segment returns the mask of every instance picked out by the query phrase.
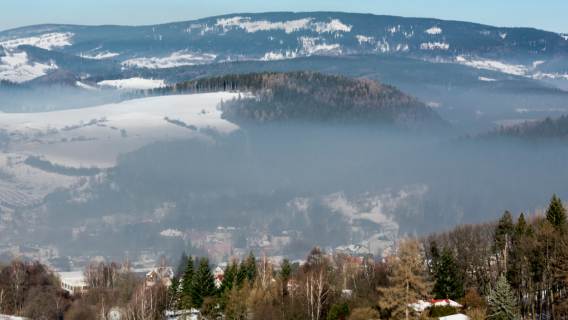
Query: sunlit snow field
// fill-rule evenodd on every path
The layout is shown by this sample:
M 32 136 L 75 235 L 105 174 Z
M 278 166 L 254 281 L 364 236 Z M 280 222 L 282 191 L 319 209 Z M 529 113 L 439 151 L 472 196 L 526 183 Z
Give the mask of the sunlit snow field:
M 103 167 L 113 166 L 119 154 L 129 152 L 155 141 L 182 138 L 207 138 L 200 130 L 210 129 L 223 133 L 229 133 L 239 128 L 235 125 L 221 118 L 221 112 L 218 108 L 219 103 L 233 98 L 238 94 L 232 93 L 207 93 L 191 95 L 179 95 L 145 98 L 87 108 L 37 113 L 0 113 L 0 126 L 12 134 L 9 153 L 38 155 L 57 164 L 88 167 L 92 166 Z M 187 127 L 173 124 L 171 120 L 183 122 Z

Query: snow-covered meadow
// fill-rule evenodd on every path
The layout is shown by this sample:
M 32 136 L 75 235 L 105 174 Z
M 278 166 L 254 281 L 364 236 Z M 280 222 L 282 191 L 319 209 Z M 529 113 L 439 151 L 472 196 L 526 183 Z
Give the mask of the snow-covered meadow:
M 114 165 L 119 154 L 129 152 L 156 141 L 182 138 L 208 138 L 207 134 L 203 133 L 203 129 L 213 130 L 223 134 L 237 130 L 238 126 L 221 118 L 221 112 L 218 108 L 219 102 L 232 99 L 237 94 L 224 92 L 187 95 L 177 95 L 145 98 L 86 108 L 37 113 L 0 113 L 0 126 L 12 135 L 8 153 L 14 154 L 37 155 L 58 164 L 76 167 L 108 167 Z

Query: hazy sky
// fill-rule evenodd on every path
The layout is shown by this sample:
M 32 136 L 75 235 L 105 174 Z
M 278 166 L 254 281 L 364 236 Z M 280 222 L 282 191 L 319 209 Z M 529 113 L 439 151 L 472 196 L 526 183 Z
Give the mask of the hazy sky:
M 214 15 L 239 12 L 283 11 L 314 11 L 319 10 L 356 12 L 421 17 L 430 17 L 477 22 L 500 26 L 529 26 L 547 30 L 568 33 L 568 0 L 349 0 L 211 0 L 207 1 L 183 0 L 0 0 L 0 30 L 33 24 L 46 23 L 97 24 L 125 24 L 130 25 L 151 24 L 192 19 Z

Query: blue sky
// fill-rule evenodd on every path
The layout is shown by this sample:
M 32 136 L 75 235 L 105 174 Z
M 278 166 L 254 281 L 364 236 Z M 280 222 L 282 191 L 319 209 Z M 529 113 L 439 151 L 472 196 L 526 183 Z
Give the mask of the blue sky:
M 421 17 L 430 17 L 477 22 L 500 26 L 528 26 L 552 31 L 568 33 L 568 0 L 349 0 L 210 0 L 206 1 L 184 0 L 0 0 L 0 30 L 33 24 L 46 23 L 99 24 L 125 24 L 130 25 L 151 24 L 192 19 L 215 15 L 238 12 L 291 11 L 343 11 Z

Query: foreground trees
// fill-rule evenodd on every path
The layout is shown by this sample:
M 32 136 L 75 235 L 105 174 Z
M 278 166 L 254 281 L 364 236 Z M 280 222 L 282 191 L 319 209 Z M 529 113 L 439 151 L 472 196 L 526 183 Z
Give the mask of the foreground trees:
M 59 289 L 58 281 L 43 265 L 16 261 L 0 269 L 0 312 L 38 319 L 108 319 L 109 310 L 119 308 L 124 320 L 146 320 L 163 319 L 166 310 L 181 311 L 193 308 L 199 309 L 203 319 L 304 319 L 317 320 L 410 319 L 431 316 L 428 311 L 418 314 L 410 304 L 434 298 L 458 300 L 465 306 L 462 311 L 474 319 L 568 319 L 568 241 L 566 211 L 559 198 L 554 195 L 545 214 L 528 218 L 522 213 L 517 219 L 508 211 L 495 223 L 457 227 L 449 232 L 431 235 L 419 241 L 412 239 L 402 240 L 393 256 L 378 260 L 370 256 L 354 256 L 328 253 L 315 247 L 302 263 L 292 263 L 287 260 L 277 263 L 264 256 L 258 259 L 251 253 L 242 260 L 232 260 L 226 268 L 222 282 L 217 289 L 208 259 L 184 256 L 176 277 L 168 289 L 162 282 L 149 283 L 130 272 L 127 267 L 115 264 L 95 263 L 86 267 L 85 274 L 90 287 L 87 293 L 72 298 Z M 458 311 L 447 307 L 443 313 Z

